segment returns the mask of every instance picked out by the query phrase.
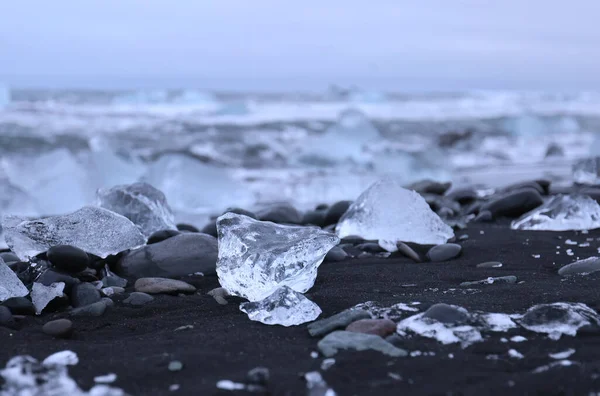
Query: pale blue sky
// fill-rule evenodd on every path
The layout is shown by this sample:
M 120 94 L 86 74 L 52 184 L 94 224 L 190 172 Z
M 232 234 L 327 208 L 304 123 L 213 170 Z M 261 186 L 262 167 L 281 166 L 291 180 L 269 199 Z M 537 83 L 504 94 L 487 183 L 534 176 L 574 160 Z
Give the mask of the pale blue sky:
M 319 89 L 332 82 L 382 89 L 468 89 L 479 88 L 534 89 L 600 89 L 600 0 L 489 0 L 294 0 L 1 0 L 0 5 L 0 80 L 14 86 L 79 87 L 183 87 L 235 89 Z

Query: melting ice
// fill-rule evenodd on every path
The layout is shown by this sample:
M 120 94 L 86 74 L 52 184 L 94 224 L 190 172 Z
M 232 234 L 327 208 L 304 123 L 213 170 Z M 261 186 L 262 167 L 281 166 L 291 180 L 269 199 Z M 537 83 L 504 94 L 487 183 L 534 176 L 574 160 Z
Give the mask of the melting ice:
M 517 220 L 513 221 L 511 225 L 511 229 L 528 230 L 560 231 L 571 230 L 586 230 L 600 228 L 600 205 L 594 200 L 588 196 L 582 195 L 558 195 L 553 197 L 541 206 L 527 213 Z

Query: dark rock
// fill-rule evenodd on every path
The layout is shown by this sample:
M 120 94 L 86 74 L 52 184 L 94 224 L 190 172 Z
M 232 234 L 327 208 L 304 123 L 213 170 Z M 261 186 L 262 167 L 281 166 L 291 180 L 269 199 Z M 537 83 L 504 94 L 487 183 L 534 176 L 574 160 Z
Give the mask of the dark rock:
M 99 279 L 97 275 L 97 270 L 91 269 L 92 268 L 88 268 L 83 271 L 76 274 L 74 274 L 74 277 L 84 282 L 95 282 L 99 281 Z
M 233 213 L 250 217 L 250 218 L 257 219 L 257 215 L 253 212 L 244 209 L 233 207 L 229 208 L 223 212 L 223 214 L 228 213 Z
M 111 307 L 115 305 L 114 301 L 111 298 L 107 297 L 103 297 L 100 302 L 104 303 L 106 306 L 107 307 Z
M 385 341 L 399 348 L 400 348 L 405 345 L 406 340 L 398 335 L 399 334 L 392 334 L 386 337 L 385 336 Z
M 0 326 L 9 326 L 13 325 L 14 321 L 13 316 L 9 308 L 8 308 L 4 306 L 0 306 Z
M 523 182 L 516 183 L 505 187 L 498 192 L 502 193 L 506 193 L 523 190 L 524 189 L 534 189 L 541 194 L 545 194 L 544 189 L 537 181 L 525 181 Z
M 222 287 L 218 287 L 207 292 L 207 295 L 209 295 L 214 298 L 214 299 L 218 304 L 223 305 L 227 305 L 228 303 L 227 299 L 225 298 L 229 296 L 229 294 L 226 289 Z
M 20 260 L 14 253 L 10 252 L 2 252 L 1 254 L 0 252 L 0 257 L 5 263 L 16 262 L 20 262 Z
M 146 304 L 154 300 L 154 297 L 146 293 L 140 292 L 132 292 L 129 296 L 129 297 L 124 300 L 123 303 L 135 306 L 141 306 Z
M 482 202 L 478 201 L 477 201 L 470 204 L 464 209 L 464 213 L 468 215 L 473 214 L 478 214 L 483 204 Z
M 319 227 L 323 227 L 326 225 L 325 222 L 326 210 L 314 210 L 313 211 L 309 211 L 304 214 L 302 221 L 302 225 L 314 225 Z
M 329 207 L 329 205 L 327 204 L 320 204 L 314 209 L 318 211 L 323 210 L 327 210 Z
M 348 236 L 341 239 L 341 244 L 349 244 L 356 245 L 367 242 L 366 240 L 361 237 L 357 236 Z
M 587 195 L 593 199 L 597 202 L 600 203 L 600 188 L 594 187 L 587 187 L 582 189 L 578 192 L 581 194 Z
M 590 258 L 582 260 L 577 261 L 570 264 L 566 265 L 559 269 L 558 274 L 563 276 L 580 275 L 585 275 L 599 271 L 600 271 L 600 258 L 590 257 Z
M 278 204 L 267 208 L 261 211 L 257 214 L 259 220 L 264 221 L 268 221 L 279 224 L 302 224 L 302 215 L 296 208 L 289 204 Z
M 500 262 L 493 261 L 489 262 L 486 262 L 478 264 L 477 265 L 476 267 L 479 268 L 498 268 L 502 267 L 503 264 Z
M 439 245 L 433 247 L 428 251 L 427 256 L 431 262 L 441 262 L 449 260 L 454 258 L 460 255 L 462 249 L 461 245 L 450 243 Z
M 467 129 L 463 130 L 453 131 L 448 131 L 440 135 L 439 135 L 437 143 L 439 147 L 446 148 L 450 148 L 454 147 L 458 145 L 463 145 L 469 142 L 473 137 L 474 133 L 474 129 Z
M 544 158 L 556 158 L 563 157 L 565 154 L 564 149 L 559 145 L 558 144 L 553 142 L 548 145 Z
M 357 332 L 366 334 L 370 334 L 377 335 L 381 337 L 385 337 L 395 332 L 397 327 L 396 323 L 388 319 L 363 319 L 353 322 L 346 327 L 346 331 Z
M 24 297 L 14 297 L 8 299 L 4 301 L 1 305 L 9 308 L 13 315 L 35 315 L 36 311 L 34 306 L 32 302 L 28 299 Z
M 493 217 L 492 213 L 488 210 L 482 210 L 473 220 L 473 222 L 479 223 L 484 222 L 491 222 L 493 221 Z
M 80 280 L 69 275 L 58 271 L 52 268 L 49 268 L 44 271 L 36 281 L 46 286 L 50 286 L 52 283 L 63 282 L 65 283 L 65 293 L 69 294 L 72 289 L 72 287 L 81 282 Z
M 146 246 L 130 252 L 121 259 L 115 267 L 115 271 L 118 275 L 128 278 L 153 277 L 179 277 L 201 272 L 205 275 L 212 275 L 216 273 L 217 250 L 217 239 L 209 235 L 198 233 L 184 233 L 158 243 Z
M 445 195 L 448 199 L 451 199 L 457 202 L 461 205 L 466 205 L 471 203 L 477 200 L 478 196 L 475 190 L 467 188 L 459 189 L 450 192 Z
M 317 346 L 319 350 L 324 356 L 329 357 L 334 356 L 340 350 L 353 350 L 358 351 L 373 350 L 378 351 L 386 355 L 394 357 L 403 357 L 409 355 L 406 351 L 398 348 L 387 342 L 379 336 L 354 332 L 344 331 L 336 331 L 329 334 L 324 338 L 318 342 Z
M 199 229 L 192 225 L 181 223 L 179 224 L 176 225 L 176 226 L 179 231 L 186 232 L 196 233 L 199 232 Z
M 352 203 L 352 201 L 339 201 L 334 204 L 330 207 L 328 209 L 325 216 L 325 225 L 337 224 L 342 216 L 344 215 Z
M 101 280 L 104 287 L 118 287 L 123 288 L 127 286 L 128 282 L 127 280 L 118 276 L 114 274 L 110 274 L 110 275 L 105 277 Z
M 349 257 L 349 256 L 343 249 L 338 246 L 334 246 L 327 254 L 325 257 L 324 261 L 327 262 L 338 262 L 343 260 Z
M 482 206 L 481 211 L 488 210 L 494 218 L 503 217 L 515 218 L 534 209 L 543 204 L 543 200 L 538 190 L 531 188 L 526 188 L 502 195 L 493 199 Z
M 107 304 L 103 301 L 99 301 L 92 304 L 73 309 L 70 314 L 73 316 L 85 316 L 98 317 L 103 315 L 107 308 Z
M 538 179 L 534 181 L 543 188 L 544 194 L 548 195 L 550 191 L 551 184 L 552 184 L 551 180 L 545 179 Z
M 58 245 L 50 248 L 47 252 L 47 258 L 54 267 L 69 273 L 77 273 L 82 271 L 87 268 L 90 263 L 90 259 L 86 252 L 73 246 L 65 245 Z
M 406 187 L 407 189 L 412 190 L 418 193 L 423 194 L 427 194 L 444 195 L 448 190 L 451 186 L 451 183 L 449 182 L 442 183 L 426 179 L 413 183 Z
M 358 320 L 370 318 L 370 314 L 366 311 L 361 309 L 348 309 L 332 316 L 328 318 L 319 320 L 309 324 L 308 327 L 309 334 L 314 337 L 319 337 L 329 333 L 337 329 L 342 329 L 347 327 L 351 323 Z
M 468 313 L 457 307 L 442 303 L 440 303 L 432 306 L 424 313 L 423 317 L 430 318 L 442 323 L 449 324 L 461 324 L 469 322 L 469 317 Z
M 42 331 L 46 334 L 58 338 L 68 338 L 72 335 L 73 331 L 73 324 L 70 320 L 66 319 L 57 319 L 59 320 L 54 320 L 47 323 L 42 327 Z
M 74 286 L 71 291 L 70 296 L 71 305 L 76 308 L 92 304 L 100 301 L 101 297 L 99 290 L 93 285 L 88 283 L 81 283 Z
M 152 244 L 160 242 L 177 235 L 181 234 L 181 232 L 177 230 L 173 230 L 167 229 L 168 230 L 163 230 L 157 231 L 150 235 L 148 239 L 147 244 Z M 216 225 L 215 227 L 215 232 L 216 230 Z
M 356 248 L 362 251 L 370 253 L 379 253 L 387 251 L 381 247 L 378 243 L 368 242 L 367 243 L 363 243 L 356 246 Z
M 202 228 L 201 232 L 205 234 L 210 235 L 216 238 L 218 237 L 218 235 L 216 223 L 216 219 L 212 219 L 210 223 L 207 224 Z
M 357 257 L 364 253 L 363 251 L 355 247 L 354 245 L 350 244 L 345 244 L 341 245 L 338 245 L 348 256 L 353 257 Z
M 156 294 L 163 293 L 167 294 L 188 293 L 193 293 L 197 290 L 194 286 L 182 281 L 172 279 L 152 277 L 154 278 L 141 278 L 136 281 L 134 286 L 136 291 L 151 294 Z
M 270 374 L 269 369 L 265 367 L 256 367 L 248 372 L 246 377 L 247 383 L 258 385 L 266 386 L 269 382 Z

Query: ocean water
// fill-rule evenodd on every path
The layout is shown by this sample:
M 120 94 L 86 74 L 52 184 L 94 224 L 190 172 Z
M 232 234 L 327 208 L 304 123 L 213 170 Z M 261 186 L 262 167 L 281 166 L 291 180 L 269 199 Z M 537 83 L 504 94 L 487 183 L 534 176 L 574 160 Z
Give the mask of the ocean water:
M 100 91 L 10 90 L 0 88 L 0 214 L 35 216 L 65 213 L 94 202 L 96 188 L 145 180 L 164 191 L 179 220 L 202 225 L 208 216 L 231 206 L 253 208 L 284 200 L 304 209 L 342 199 L 355 199 L 367 186 L 382 176 L 393 175 L 408 183 L 424 178 L 493 187 L 533 177 L 548 177 L 557 183 L 570 184 L 572 161 L 600 153 L 600 93 L 549 94 L 530 92 L 472 92 L 411 94 L 332 90 L 319 93 L 215 93 L 193 90 Z

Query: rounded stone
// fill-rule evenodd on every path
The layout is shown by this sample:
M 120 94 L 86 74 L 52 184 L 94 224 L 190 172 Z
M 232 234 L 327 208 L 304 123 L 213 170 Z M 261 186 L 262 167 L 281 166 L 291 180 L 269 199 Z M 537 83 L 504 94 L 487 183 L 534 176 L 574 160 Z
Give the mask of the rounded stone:
M 325 257 L 324 261 L 327 262 L 338 262 L 343 260 L 349 257 L 349 256 L 342 248 L 338 246 L 334 246 L 327 254 Z
M 76 284 L 80 283 L 80 280 L 69 275 L 58 271 L 52 268 L 48 268 L 40 275 L 36 282 L 40 283 L 46 286 L 52 285 L 52 283 L 63 282 L 65 283 L 65 292 L 68 293 Z
M 330 207 L 327 211 L 325 217 L 325 225 L 337 224 L 342 216 L 343 216 L 353 202 L 345 200 L 337 202 Z
M 24 297 L 14 297 L 6 300 L 1 304 L 6 307 L 10 310 L 13 315 L 36 315 L 36 310 L 32 302 L 28 299 Z
M 371 253 L 379 253 L 387 251 L 381 247 L 378 243 L 371 242 L 368 242 L 357 245 L 356 248 L 364 252 Z
M 216 225 L 216 218 L 209 223 L 203 227 L 201 231 L 202 233 L 210 235 L 216 238 L 217 236 L 218 238 L 218 233 Z
M 305 212 L 302 221 L 302 225 L 312 225 L 320 227 L 325 227 L 325 220 L 326 210 L 312 210 Z
M 509 192 L 494 198 L 482 206 L 481 211 L 487 210 L 491 213 L 493 218 L 504 217 L 514 218 L 532 210 L 543 204 L 543 199 L 538 190 L 532 187 L 528 187 L 520 190 Z
M 86 306 L 100 301 L 101 297 L 99 290 L 93 285 L 89 283 L 81 283 L 74 286 L 73 287 L 70 294 L 70 299 L 72 306 L 76 308 Z
M 8 308 L 4 306 L 0 306 L 0 325 L 7 325 L 12 323 L 13 321 L 13 316 L 9 308 Z
M 591 257 L 586 259 L 577 261 L 569 264 L 562 267 L 558 270 L 558 274 L 562 276 L 581 275 L 585 275 L 600 271 L 600 258 L 596 257 Z
M 140 292 L 132 292 L 129 296 L 129 297 L 124 300 L 123 303 L 135 306 L 141 306 L 146 304 L 154 300 L 154 297 L 146 293 Z
M 84 251 L 76 247 L 67 245 L 58 245 L 50 248 L 47 252 L 47 258 L 53 266 L 61 270 L 71 273 L 77 273 L 86 269 L 90 263 L 89 255 Z
M 461 245 L 450 243 L 439 245 L 433 247 L 428 251 L 427 256 L 431 262 L 439 262 L 446 261 L 452 259 L 456 257 L 461 253 L 462 249 Z
M 364 319 L 353 322 L 346 327 L 346 331 L 377 335 L 383 337 L 393 334 L 396 330 L 396 323 L 388 319 Z
M 469 318 L 468 314 L 462 310 L 456 307 L 444 303 L 440 303 L 432 306 L 424 313 L 423 317 L 433 319 L 439 322 L 447 324 L 459 324 L 468 322 Z
M 77 308 L 72 310 L 71 313 L 72 316 L 85 316 L 98 317 L 103 315 L 107 308 L 107 304 L 103 301 L 98 301 L 98 302 L 88 305 Z
M 167 229 L 168 230 L 163 230 L 157 231 L 150 235 L 148 239 L 147 244 L 152 244 L 160 242 L 172 237 L 180 234 L 181 232 L 177 230 L 173 230 Z
M 168 366 L 168 370 L 171 371 L 181 371 L 183 368 L 183 363 L 179 361 L 171 361 Z
M 191 232 L 195 233 L 199 232 L 199 229 L 192 225 L 187 224 L 183 223 L 179 223 L 181 224 L 177 224 L 176 226 L 179 231 L 186 232 Z
M 476 267 L 479 268 L 499 268 L 503 266 L 504 265 L 500 262 L 493 261 L 489 262 L 486 262 L 478 264 L 477 265 Z
M 47 323 L 43 326 L 42 331 L 46 334 L 58 338 L 68 338 L 72 335 L 73 331 L 73 324 L 70 320 L 66 319 L 57 319 L 59 320 L 54 320 Z
M 136 281 L 134 286 L 136 291 L 151 294 L 155 294 L 164 293 L 168 294 L 181 293 L 193 293 L 197 290 L 195 287 L 185 282 L 177 280 L 165 278 L 159 278 L 155 277 L 153 278 L 141 278 Z
M 302 224 L 302 216 L 300 212 L 293 206 L 289 204 L 279 204 L 267 208 L 260 212 L 258 215 L 259 220 L 264 221 L 268 221 L 279 224 Z

